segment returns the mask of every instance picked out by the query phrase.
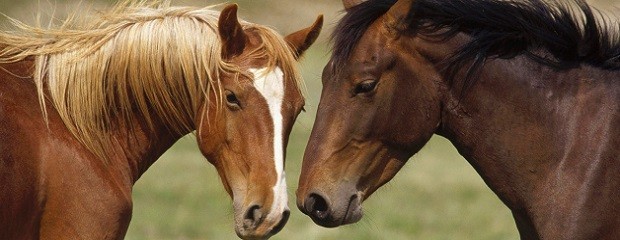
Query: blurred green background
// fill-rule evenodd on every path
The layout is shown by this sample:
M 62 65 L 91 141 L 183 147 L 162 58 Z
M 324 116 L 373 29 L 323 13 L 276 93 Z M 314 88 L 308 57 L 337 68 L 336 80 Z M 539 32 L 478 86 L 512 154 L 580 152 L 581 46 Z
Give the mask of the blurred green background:
M 364 203 L 365 216 L 359 223 L 329 230 L 318 226 L 296 208 L 295 194 L 303 153 L 317 108 L 321 86 L 320 81 L 321 71 L 329 56 L 328 36 L 342 12 L 341 2 L 336 0 L 232 0 L 240 5 L 240 16 L 249 21 L 274 27 L 283 35 L 310 25 L 319 13 L 326 16 L 325 26 L 321 38 L 306 54 L 300 65 L 307 85 L 307 111 L 300 116 L 293 130 L 288 149 L 286 167 L 289 190 L 289 206 L 293 212 L 285 228 L 272 239 L 489 239 L 520 239 L 509 211 L 488 188 L 473 169 L 455 150 L 447 140 L 436 136 L 419 153 L 415 155 L 394 179 L 378 191 Z M 133 216 L 126 239 L 237 239 L 233 227 L 233 212 L 230 198 L 225 192 L 213 166 L 208 163 L 198 151 L 194 137 L 190 135 L 181 140 L 150 168 L 136 184 L 133 191 L 134 208 Z M 42 12 L 42 19 L 49 19 L 52 15 L 61 19 L 69 13 L 80 10 L 79 1 L 43 0 L 0 0 L 0 12 L 28 23 L 34 23 L 37 15 Z M 173 5 L 205 6 L 223 2 L 212 1 L 178 0 L 172 1 Z M 92 6 L 97 10 L 115 3 L 109 0 L 105 1 L 82 0 L 82 6 Z M 616 0 L 591 1 L 602 9 L 613 11 L 612 5 L 620 6 Z M 6 29 L 6 22 L 4 18 L 1 22 Z

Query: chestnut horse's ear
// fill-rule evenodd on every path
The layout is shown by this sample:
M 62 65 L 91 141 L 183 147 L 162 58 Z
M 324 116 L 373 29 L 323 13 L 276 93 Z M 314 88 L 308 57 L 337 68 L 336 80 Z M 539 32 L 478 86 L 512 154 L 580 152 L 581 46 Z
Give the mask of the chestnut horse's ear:
M 349 11 L 351 8 L 356 6 L 366 1 L 367 0 L 342 0 L 343 4 L 346 11 Z
M 304 52 L 313 44 L 318 37 L 321 31 L 323 24 L 323 15 L 319 15 L 313 25 L 307 28 L 300 30 L 289 35 L 285 37 L 286 41 L 293 50 L 296 59 L 299 59 Z
M 414 0 L 398 0 L 388 11 L 386 14 L 385 22 L 384 22 L 386 26 L 390 28 L 390 32 L 400 32 L 406 29 L 408 25 L 407 20 L 408 15 L 412 7 Z
M 222 58 L 226 59 L 230 59 L 235 56 L 240 55 L 243 51 L 245 47 L 247 38 L 237 17 L 237 12 L 238 6 L 235 4 L 230 4 L 223 9 L 220 14 L 218 24 L 218 31 L 220 38 L 222 42 Z

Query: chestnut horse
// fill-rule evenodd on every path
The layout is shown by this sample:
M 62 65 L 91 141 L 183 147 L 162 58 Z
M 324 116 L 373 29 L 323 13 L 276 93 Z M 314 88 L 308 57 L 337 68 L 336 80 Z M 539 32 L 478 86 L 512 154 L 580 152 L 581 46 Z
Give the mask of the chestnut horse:
M 396 174 L 412 155 L 419 151 L 434 133 L 449 139 L 511 211 L 522 239 L 620 239 L 620 49 L 618 28 L 581 0 L 561 1 L 528 0 L 516 1 L 476 0 L 388 0 L 346 1 L 347 13 L 335 28 L 333 56 L 323 72 L 323 88 L 315 124 L 304 157 L 297 195 L 297 206 L 320 226 L 333 227 L 358 221 L 362 216 L 361 203 Z
M 263 26 L 237 20 L 237 5 L 229 5 L 220 13 L 207 8 L 171 7 L 164 2 L 144 1 L 126 1 L 95 19 L 79 24 L 69 21 L 59 29 L 39 29 L 16 22 L 17 31 L 0 33 L 0 168 L 0 239 L 122 239 L 127 231 L 132 211 L 131 190 L 137 179 L 179 138 L 195 130 L 200 150 L 217 169 L 222 181 L 234 204 L 235 230 L 240 238 L 267 238 L 282 229 L 289 216 L 284 168 L 284 153 L 291 128 L 304 103 L 296 60 L 316 39 L 322 26 L 322 16 L 311 26 L 283 38 L 273 30 Z

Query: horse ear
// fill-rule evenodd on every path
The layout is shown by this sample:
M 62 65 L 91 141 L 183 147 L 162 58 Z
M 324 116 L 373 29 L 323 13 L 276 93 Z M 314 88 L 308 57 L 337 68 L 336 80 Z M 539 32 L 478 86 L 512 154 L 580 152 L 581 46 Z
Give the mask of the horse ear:
M 348 11 L 352 8 L 366 1 L 367 0 L 342 0 L 343 4 L 346 11 Z
M 218 22 L 218 31 L 220 38 L 222 42 L 222 58 L 226 59 L 230 59 L 233 57 L 241 54 L 245 48 L 247 36 L 243 31 L 242 27 L 238 20 L 237 13 L 238 6 L 235 4 L 230 4 L 223 9 L 220 14 Z
M 406 29 L 408 25 L 407 20 L 408 15 L 411 10 L 414 0 L 398 0 L 388 11 L 386 14 L 385 25 L 389 28 L 390 32 L 394 32 L 398 33 Z
M 296 59 L 299 59 L 304 52 L 313 44 L 318 37 L 321 31 L 323 24 L 323 15 L 319 15 L 313 25 L 309 27 L 295 32 L 285 37 L 286 41 L 293 50 Z

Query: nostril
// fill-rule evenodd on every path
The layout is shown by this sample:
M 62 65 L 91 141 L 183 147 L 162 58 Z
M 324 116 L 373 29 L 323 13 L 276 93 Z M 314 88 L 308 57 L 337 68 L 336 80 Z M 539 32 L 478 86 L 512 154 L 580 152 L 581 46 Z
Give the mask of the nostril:
M 253 205 L 249 207 L 244 216 L 244 221 L 243 221 L 245 229 L 253 229 L 257 227 L 262 219 L 262 213 L 261 209 L 259 205 Z
M 328 214 L 329 206 L 327 202 L 324 198 L 317 194 L 312 193 L 308 198 L 307 198 L 304 205 L 307 212 L 310 215 L 320 219 L 324 219 L 326 218 Z

